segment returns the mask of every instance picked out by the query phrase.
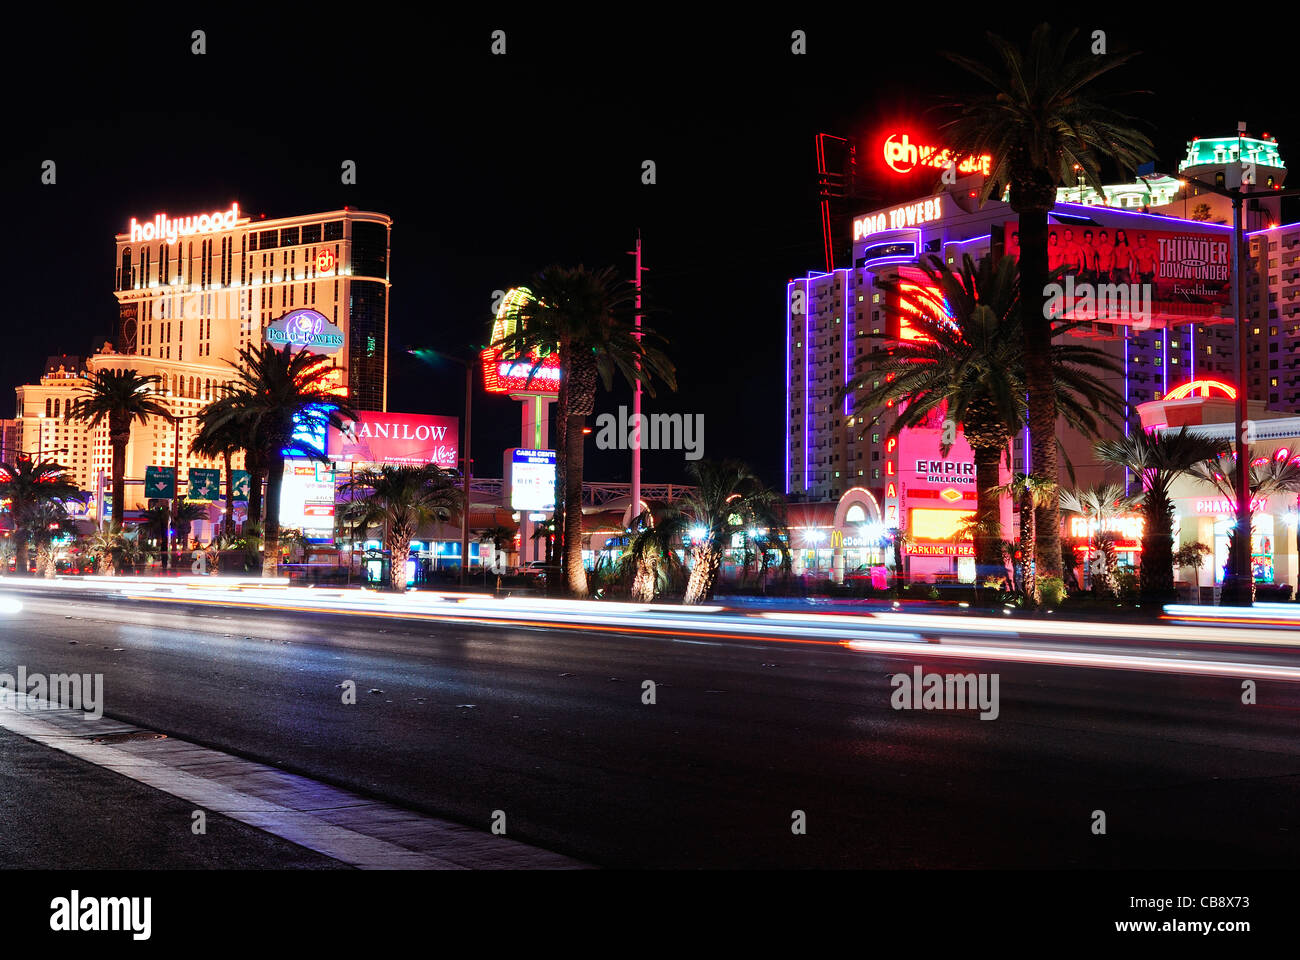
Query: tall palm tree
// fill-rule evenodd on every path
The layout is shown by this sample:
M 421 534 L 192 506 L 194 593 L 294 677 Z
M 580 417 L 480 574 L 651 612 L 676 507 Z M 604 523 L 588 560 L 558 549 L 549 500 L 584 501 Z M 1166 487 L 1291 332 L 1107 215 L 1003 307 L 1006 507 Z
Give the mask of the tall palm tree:
M 1251 501 L 1281 493 L 1294 493 L 1300 490 L 1300 457 L 1257 457 L 1249 466 L 1248 481 Z M 1236 452 L 1225 451 L 1213 460 L 1194 465 L 1188 472 L 1196 479 L 1211 487 L 1230 502 L 1236 503 L 1235 470 Z M 1225 582 L 1230 582 L 1228 578 L 1238 574 L 1245 575 L 1251 571 L 1237 571 L 1237 555 L 1235 549 L 1237 529 L 1234 523 L 1229 530 L 1228 563 L 1225 573 Z M 1254 575 L 1249 577 L 1253 599 Z
M 1014 435 L 1025 423 L 1027 380 L 1015 260 L 1003 257 L 996 265 L 987 257 L 978 265 L 966 254 L 959 273 L 933 255 L 921 267 L 938 294 L 921 285 L 885 279 L 879 284 L 893 295 L 886 298 L 886 313 L 906 318 L 918 337 L 877 348 L 858 361 L 863 380 L 848 384 L 839 394 L 854 396 L 854 413 L 868 420 L 887 402 L 898 402 L 898 416 L 888 430 L 891 437 L 941 415 L 960 427 L 975 456 L 977 507 L 974 530 L 977 581 L 1003 573 L 998 486 L 1000 461 Z M 1055 404 L 1074 428 L 1095 437 L 1110 414 L 1123 411 L 1123 397 L 1099 381 L 1098 372 L 1121 372 L 1116 362 L 1100 350 L 1066 342 L 1048 344 L 1046 357 Z M 883 375 L 878 385 L 864 390 L 868 371 Z M 955 431 L 942 439 L 941 452 L 946 456 L 955 441 Z
M 246 431 L 251 460 L 266 467 L 265 521 L 262 528 L 263 546 L 263 576 L 275 577 L 279 559 L 279 507 L 286 456 L 301 456 L 328 463 L 325 453 L 300 436 L 325 432 L 330 425 L 339 428 L 347 421 L 359 418 L 347 401 L 331 392 L 329 382 L 331 367 L 303 348 L 295 352 L 289 343 L 279 350 L 267 343 L 240 349 L 238 361 L 227 361 L 237 371 L 234 385 L 210 408 L 216 408 L 207 421 L 212 431 L 223 431 L 228 424 L 237 424 Z M 250 489 L 250 523 L 255 521 Z
M 126 452 L 130 439 L 132 422 L 146 424 L 152 416 L 171 421 L 172 413 L 165 404 L 157 400 L 157 387 L 162 381 L 158 375 L 141 375 L 134 369 L 109 370 L 104 369 L 86 373 L 86 382 L 79 390 L 80 395 L 70 403 L 64 417 L 65 422 L 72 420 L 85 422 L 92 431 L 107 420 L 112 457 L 112 504 L 111 526 L 121 529 L 124 517 Z
M 781 541 L 781 535 L 787 532 L 784 497 L 761 482 L 748 465 L 736 460 L 690 462 L 687 469 L 695 485 L 693 490 L 671 507 L 655 525 L 663 528 L 660 551 L 665 554 L 688 538 L 691 567 L 683 600 L 687 604 L 698 604 L 712 597 L 725 552 L 731 545 L 733 536 L 742 535 L 750 528 L 766 528 L 772 538 L 788 544 L 788 535 Z
M 29 559 L 29 539 L 34 521 L 48 504 L 82 499 L 82 494 L 64 466 L 52 460 L 35 460 L 26 455 L 19 455 L 11 462 L 0 463 L 0 497 L 10 501 L 10 511 L 14 526 L 16 574 L 27 576 Z
M 585 419 L 593 412 L 598 383 L 611 390 L 616 370 L 630 385 L 639 380 L 652 397 L 656 379 L 675 391 L 675 367 L 658 346 L 663 340 L 646 326 L 637 331 L 632 322 L 637 287 L 620 279 L 613 267 L 592 271 L 580 265 L 575 269 L 552 265 L 539 272 L 529 284 L 530 295 L 517 306 L 512 331 L 493 345 L 509 356 L 534 359 L 534 373 L 546 356 L 558 355 L 561 372 L 561 392 L 557 409 L 559 441 L 562 450 L 559 467 L 563 472 L 563 503 L 557 502 L 557 511 L 563 510 L 564 571 L 571 594 L 584 597 L 588 592 L 586 572 L 582 564 L 582 493 Z
M 1129 497 L 1121 484 L 1101 484 L 1072 491 L 1062 490 L 1059 495 L 1061 509 L 1078 515 L 1088 522 L 1089 532 L 1085 557 L 1085 564 L 1090 562 L 1092 550 L 1096 548 L 1103 559 L 1102 572 L 1093 579 L 1100 585 L 1099 594 L 1110 596 L 1116 593 L 1115 575 L 1117 567 L 1114 530 L 1109 529 L 1113 522 L 1135 507 L 1141 497 Z
M 1057 485 L 1022 471 L 1013 475 L 1009 482 L 996 488 L 994 492 L 999 496 L 1011 496 L 1018 509 L 1020 532 L 1020 557 L 1016 564 L 1023 594 L 1029 604 L 1036 605 L 1041 599 L 1037 584 L 1037 571 L 1034 563 L 1036 534 L 1036 510 L 1045 500 L 1056 495 Z
M 1141 480 L 1140 507 L 1144 520 L 1139 574 L 1142 603 L 1162 604 L 1174 599 L 1172 524 L 1173 519 L 1172 484 L 1178 477 L 1191 471 L 1196 465 L 1218 458 L 1225 448 L 1224 442 L 1210 439 L 1198 433 L 1192 433 L 1184 426 L 1177 432 L 1149 433 L 1137 426 L 1126 438 L 1101 442 L 1095 447 L 1100 461 L 1124 467 Z
M 406 591 L 406 564 L 411 542 L 422 526 L 447 520 L 465 507 L 464 497 L 452 475 L 432 464 L 418 466 L 386 466 L 357 472 L 341 485 L 339 492 L 342 504 L 340 519 L 362 530 L 383 526 L 385 547 L 390 553 L 390 584 L 397 593 Z
M 1058 483 L 1056 392 L 1048 359 L 1056 331 L 1046 308 L 1048 276 L 1048 213 L 1055 207 L 1057 185 L 1074 182 L 1079 174 L 1098 192 L 1103 192 L 1101 167 L 1103 158 L 1110 160 L 1125 174 L 1156 155 L 1151 139 L 1133 127 L 1133 118 L 1113 108 L 1096 88 L 1098 79 L 1130 60 L 1134 54 L 1096 55 L 1070 52 L 1078 29 L 1055 30 L 1045 23 L 1034 29 L 1025 50 L 990 32 L 987 37 L 998 55 L 994 65 L 950 53 L 948 58 L 990 87 L 990 92 L 948 101 L 957 116 L 942 127 L 946 140 L 957 154 L 991 154 L 994 165 L 981 190 L 981 204 L 997 190 L 1009 189 L 1009 204 L 1019 217 L 1022 334 L 1024 341 L 1033 475 L 1050 483 Z M 1061 576 L 1059 501 L 1051 497 L 1039 510 L 1037 521 L 1037 575 Z
M 219 396 L 199 413 L 196 433 L 190 445 L 191 453 L 210 459 L 222 458 L 224 467 L 226 487 L 222 532 L 228 537 L 234 534 L 234 492 L 232 462 L 234 454 L 246 450 L 248 443 L 247 432 L 240 423 L 237 415 L 228 416 L 223 408 L 228 394 L 224 387 L 219 387 Z

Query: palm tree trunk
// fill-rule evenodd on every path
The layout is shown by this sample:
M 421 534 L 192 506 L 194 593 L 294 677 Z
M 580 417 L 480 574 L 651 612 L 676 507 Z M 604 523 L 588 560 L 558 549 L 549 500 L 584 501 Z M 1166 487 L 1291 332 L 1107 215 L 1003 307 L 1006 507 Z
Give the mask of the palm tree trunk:
M 111 525 L 120 530 L 124 521 L 126 452 L 130 437 L 129 425 L 124 431 L 119 424 L 113 424 L 110 433 L 112 464 L 112 493 L 113 501 L 111 515 Z
M 1024 594 L 1029 604 L 1036 605 L 1042 601 L 1038 590 L 1034 556 L 1036 541 L 1036 515 L 1033 492 L 1028 487 L 1022 494 L 1020 502 L 1020 529 L 1022 576 Z
M 15 552 L 15 574 L 18 576 L 27 576 L 29 572 L 29 547 L 25 536 L 16 530 L 15 535 L 16 539 Z
M 230 450 L 225 450 L 223 455 L 226 479 L 225 514 L 223 518 L 223 534 L 228 537 L 233 534 L 233 511 L 234 507 L 233 490 L 233 477 L 231 465 L 232 457 Z
M 587 576 L 582 561 L 582 527 L 583 515 L 581 507 L 584 449 L 583 423 L 586 417 L 579 415 L 571 415 L 567 418 L 565 444 L 565 494 L 564 539 L 565 575 L 570 595 L 583 598 L 588 596 Z
M 263 500 L 263 483 L 265 470 L 258 464 L 246 464 L 246 468 L 250 474 L 250 483 L 249 496 L 245 526 L 260 526 Z
M 699 604 L 711 597 L 722 557 L 722 550 L 711 543 L 693 548 L 693 563 L 683 599 L 684 604 Z
M 1001 450 L 995 447 L 980 446 L 974 450 L 978 526 L 974 535 L 974 551 L 977 570 L 976 577 L 977 588 L 983 585 L 985 578 L 1005 576 L 1005 566 L 1002 558 L 1000 520 L 1000 498 L 991 491 L 998 485 Z
M 1058 484 L 1057 407 L 1051 360 L 1052 322 L 1045 316 L 1048 236 L 1047 213 L 1051 206 L 1051 200 L 1045 205 L 1033 204 L 1019 210 L 1021 315 L 1023 327 L 1026 381 L 1033 476 L 1053 485 Z M 1060 577 L 1062 569 L 1059 500 L 1049 495 L 1036 509 L 1036 562 L 1038 577 Z M 1053 200 L 1056 192 L 1052 186 L 1050 193 Z
M 1143 604 L 1158 606 L 1175 600 L 1173 572 L 1172 513 L 1170 503 L 1162 498 L 1154 496 L 1148 491 L 1143 505 L 1145 523 L 1139 572 L 1140 599 Z
M 267 474 L 266 507 L 266 518 L 263 527 L 263 578 L 276 577 L 278 572 L 279 552 L 279 519 L 281 487 L 284 471 L 284 458 L 278 455 L 271 458 Z
M 641 559 L 636 565 L 634 577 L 630 592 L 632 601 L 647 603 L 654 600 L 656 576 L 653 562 L 648 555 Z
M 390 580 L 390 585 L 394 592 L 403 593 L 407 590 L 406 560 L 409 555 L 411 538 L 391 534 L 386 545 L 390 554 L 389 572 Z

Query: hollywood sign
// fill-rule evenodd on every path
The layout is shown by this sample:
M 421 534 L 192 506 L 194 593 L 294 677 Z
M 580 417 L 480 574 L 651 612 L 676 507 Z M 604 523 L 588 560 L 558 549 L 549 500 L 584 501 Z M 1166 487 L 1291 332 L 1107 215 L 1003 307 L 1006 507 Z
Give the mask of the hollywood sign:
M 169 245 L 175 244 L 179 237 L 218 232 L 234 228 L 239 220 L 239 206 L 235 202 L 229 210 L 176 219 L 170 218 L 164 213 L 157 214 L 152 220 L 142 224 L 132 217 L 129 228 L 131 242 L 143 242 L 165 239 Z

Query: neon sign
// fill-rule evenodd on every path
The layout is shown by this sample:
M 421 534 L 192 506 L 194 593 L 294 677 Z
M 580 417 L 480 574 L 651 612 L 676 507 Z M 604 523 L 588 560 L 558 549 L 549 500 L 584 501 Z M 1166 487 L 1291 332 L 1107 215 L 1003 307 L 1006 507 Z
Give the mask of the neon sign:
M 957 171 L 962 175 L 981 174 L 988 177 L 991 170 L 991 156 L 987 154 L 966 156 L 960 159 L 950 148 L 911 143 L 907 133 L 890 135 L 884 142 L 883 151 L 886 167 L 898 174 L 909 174 L 918 167 L 945 169 L 955 163 Z
M 1198 499 L 1195 504 L 1195 513 L 1200 514 L 1209 514 L 1219 516 L 1235 516 L 1236 510 L 1236 502 L 1225 498 L 1214 498 L 1212 499 Z M 1251 500 L 1250 509 L 1252 513 L 1267 511 L 1268 497 L 1257 497 Z
M 872 234 L 888 230 L 896 230 L 942 219 L 944 212 L 943 198 L 940 196 L 905 205 L 886 211 L 857 218 L 853 221 L 853 237 L 855 241 Z
M 324 249 L 317 255 L 317 273 L 324 274 L 333 270 L 335 262 L 335 258 L 333 252 L 328 249 Z
M 1198 390 L 1201 397 L 1209 397 L 1212 389 L 1231 399 L 1236 399 L 1237 392 L 1234 387 L 1222 381 L 1210 379 L 1196 379 L 1183 384 L 1168 392 L 1165 396 L 1164 400 L 1180 400 L 1189 398 Z
M 234 203 L 229 210 L 176 219 L 169 218 L 165 213 L 157 214 L 153 220 L 141 224 L 134 217 L 130 220 L 129 231 L 131 242 L 137 242 L 166 239 L 169 245 L 175 244 L 180 237 L 217 232 L 234 228 L 239 220 L 239 203 Z
M 304 308 L 290 312 L 266 327 L 264 331 L 264 339 L 266 343 L 278 346 L 289 344 L 305 348 L 310 346 L 314 352 L 332 354 L 341 349 L 344 343 L 342 331 L 322 314 L 314 310 Z

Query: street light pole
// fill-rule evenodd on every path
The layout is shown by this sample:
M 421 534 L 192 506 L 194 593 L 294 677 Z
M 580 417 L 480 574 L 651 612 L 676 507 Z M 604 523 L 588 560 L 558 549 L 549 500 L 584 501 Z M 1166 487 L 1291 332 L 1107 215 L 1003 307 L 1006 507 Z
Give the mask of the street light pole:
M 406 352 L 421 359 L 425 359 L 424 355 L 433 355 L 464 366 L 466 371 L 465 416 L 465 430 L 463 454 L 463 495 L 464 501 L 461 520 L 461 565 L 460 582 L 461 586 L 468 586 L 470 513 L 472 482 L 471 434 L 472 424 L 472 416 L 473 362 L 445 354 L 429 348 L 408 348 Z
M 1242 252 L 1244 243 L 1243 204 L 1246 200 L 1300 195 L 1300 188 L 1243 191 L 1240 145 L 1235 163 L 1229 165 L 1233 186 L 1221 187 L 1187 176 L 1186 182 L 1208 192 L 1228 198 L 1233 206 L 1233 237 L 1231 250 L 1232 302 L 1237 357 L 1238 379 L 1235 403 L 1237 457 L 1234 471 L 1236 540 L 1232 565 L 1236 572 L 1224 579 L 1223 598 L 1229 605 L 1252 606 L 1253 571 L 1251 561 L 1252 499 L 1249 485 L 1250 465 L 1250 426 L 1248 408 L 1248 385 L 1249 371 L 1243 289 L 1244 266 Z M 1244 129 L 1244 124 L 1239 124 L 1239 131 Z
M 472 484 L 472 468 L 471 445 L 473 365 L 465 362 L 466 373 L 465 420 L 464 455 L 464 502 L 461 521 L 462 555 L 460 582 L 463 588 L 468 585 L 470 515 Z

